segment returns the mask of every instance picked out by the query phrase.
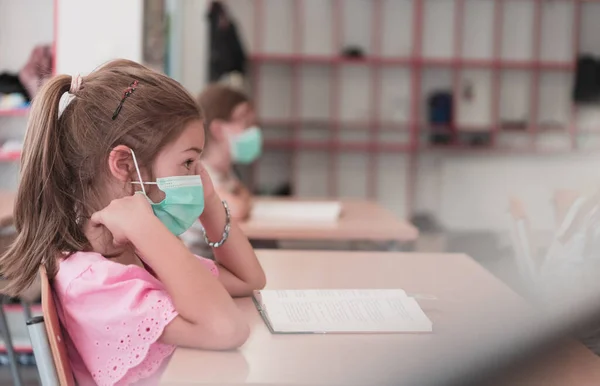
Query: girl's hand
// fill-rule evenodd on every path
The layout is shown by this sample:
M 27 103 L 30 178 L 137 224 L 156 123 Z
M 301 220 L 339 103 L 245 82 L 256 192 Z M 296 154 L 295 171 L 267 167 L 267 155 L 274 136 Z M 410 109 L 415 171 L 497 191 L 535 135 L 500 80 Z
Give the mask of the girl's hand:
M 198 163 L 196 169 L 196 173 L 201 176 L 204 192 L 204 210 L 200 217 L 200 221 L 205 229 L 209 238 L 213 239 L 216 237 L 220 238 L 222 234 L 225 225 L 226 219 L 225 213 L 221 199 L 215 190 L 214 185 L 208 173 L 201 163 Z
M 117 247 L 125 245 L 131 241 L 132 232 L 140 232 L 152 222 L 158 220 L 154 215 L 148 199 L 142 194 L 134 194 L 134 195 L 114 200 L 105 208 L 93 214 L 90 220 L 93 227 L 105 226 L 113 236 L 113 242 Z
M 205 202 L 209 202 L 212 201 L 214 196 L 216 196 L 214 185 L 208 173 L 201 163 L 202 162 L 198 162 L 196 168 L 196 174 L 200 176 L 202 181 L 205 199 Z

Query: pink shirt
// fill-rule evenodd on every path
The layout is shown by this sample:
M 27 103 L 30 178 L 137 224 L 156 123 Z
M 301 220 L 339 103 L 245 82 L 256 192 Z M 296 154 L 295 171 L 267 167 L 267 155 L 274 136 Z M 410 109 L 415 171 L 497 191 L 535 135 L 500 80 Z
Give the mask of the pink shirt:
M 129 385 L 137 383 L 145 385 L 157 384 L 159 375 L 176 347 L 158 342 L 165 327 L 178 315 L 169 296 L 160 281 L 143 268 L 132 265 L 126 266 L 107 259 L 99 254 L 91 252 L 78 252 L 61 262 L 59 271 L 53 282 L 54 293 L 61 322 L 65 332 L 65 338 L 71 364 L 78 385 Z M 219 271 L 213 261 L 199 258 L 216 277 Z

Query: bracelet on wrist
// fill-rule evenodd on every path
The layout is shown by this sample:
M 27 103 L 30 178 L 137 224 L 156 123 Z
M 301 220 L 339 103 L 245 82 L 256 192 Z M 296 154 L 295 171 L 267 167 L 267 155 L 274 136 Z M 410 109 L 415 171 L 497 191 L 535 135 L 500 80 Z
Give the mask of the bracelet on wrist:
M 229 207 L 226 201 L 223 200 L 222 203 L 225 210 L 226 220 L 224 229 L 221 240 L 215 242 L 211 242 L 207 237 L 205 228 L 203 226 L 203 233 L 204 239 L 206 244 L 212 248 L 218 248 L 225 243 L 229 236 L 231 225 L 231 216 Z

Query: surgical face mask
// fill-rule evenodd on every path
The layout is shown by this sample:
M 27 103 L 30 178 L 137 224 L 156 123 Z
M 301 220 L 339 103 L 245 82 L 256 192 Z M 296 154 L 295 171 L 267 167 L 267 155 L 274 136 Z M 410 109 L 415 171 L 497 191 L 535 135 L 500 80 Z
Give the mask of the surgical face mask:
M 160 220 L 174 235 L 179 236 L 190 228 L 196 222 L 203 211 L 204 207 L 204 192 L 200 175 L 166 177 L 162 178 L 157 178 L 155 182 L 143 182 L 135 154 L 132 149 L 132 155 L 139 180 L 139 182 L 132 182 L 132 183 L 141 185 L 143 193 L 151 204 L 154 213 Z M 165 193 L 165 198 L 159 203 L 154 203 L 147 195 L 145 189 L 145 185 L 157 185 L 159 189 Z
M 262 142 L 263 142 L 261 129 L 257 126 L 253 126 L 240 133 L 229 137 L 230 149 L 232 158 L 235 163 L 245 164 L 249 164 L 253 162 L 261 155 L 262 149 Z

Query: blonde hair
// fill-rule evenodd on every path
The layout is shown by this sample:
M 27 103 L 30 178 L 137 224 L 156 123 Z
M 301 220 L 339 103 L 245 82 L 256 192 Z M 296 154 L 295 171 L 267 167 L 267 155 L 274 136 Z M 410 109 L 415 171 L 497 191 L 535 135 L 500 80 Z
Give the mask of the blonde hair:
M 160 149 L 179 135 L 190 121 L 204 119 L 201 110 L 191 95 L 176 81 L 132 61 L 116 60 L 105 65 L 83 78 L 81 87 L 73 93 L 75 97 L 59 117 L 59 101 L 62 95 L 70 89 L 72 77 L 64 75 L 56 76 L 45 84 L 33 101 L 22 153 L 20 181 L 14 211 L 15 225 L 19 235 L 10 248 L 0 259 L 0 273 L 10 282 L 4 292 L 14 296 L 29 286 L 34 280 L 40 265 L 44 264 L 50 277 L 56 274 L 59 259 L 78 251 L 89 249 L 90 245 L 83 231 L 83 220 L 102 207 L 104 182 L 108 174 L 108 157 L 111 150 L 120 144 L 135 150 L 138 161 L 143 165 L 149 166 Z M 112 119 L 115 110 L 121 101 L 124 92 L 135 79 L 139 83 L 134 93 L 126 99 L 118 117 Z

